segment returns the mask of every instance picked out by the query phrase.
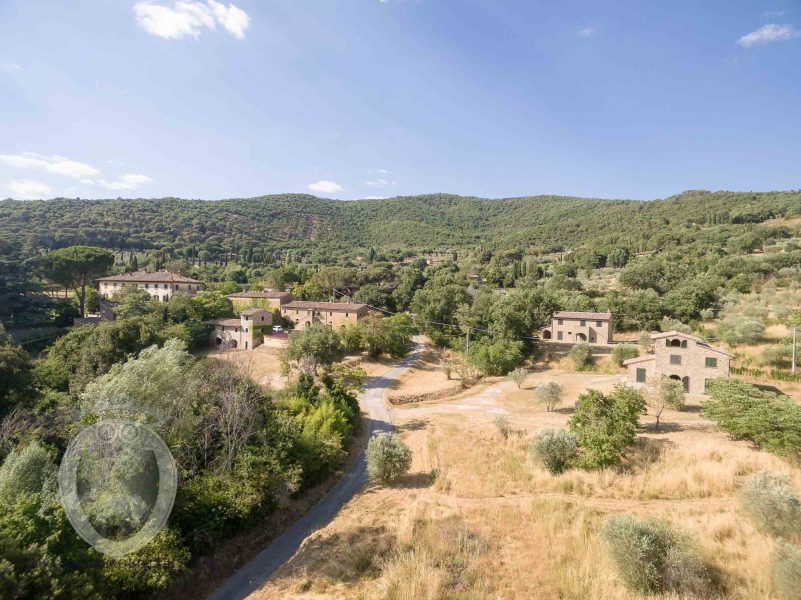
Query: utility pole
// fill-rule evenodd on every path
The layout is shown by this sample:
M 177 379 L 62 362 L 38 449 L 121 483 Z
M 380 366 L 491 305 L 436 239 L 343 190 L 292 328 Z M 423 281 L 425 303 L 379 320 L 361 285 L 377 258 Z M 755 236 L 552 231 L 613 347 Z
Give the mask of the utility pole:
M 791 369 L 791 373 L 794 374 L 796 373 L 796 346 L 797 330 L 797 326 L 794 325 L 793 328 L 792 354 Z

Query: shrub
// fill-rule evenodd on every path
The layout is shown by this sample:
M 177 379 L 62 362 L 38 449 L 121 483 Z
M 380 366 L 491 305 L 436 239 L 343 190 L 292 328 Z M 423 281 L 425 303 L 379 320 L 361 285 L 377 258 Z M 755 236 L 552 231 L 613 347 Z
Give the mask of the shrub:
M 799 590 L 799 582 L 801 582 L 801 549 L 800 549 L 779 539 L 771 560 L 770 571 L 771 580 L 775 591 L 779 598 L 786 600 L 796 600 L 801 597 L 801 590 Z
M 762 350 L 761 357 L 761 363 L 767 365 L 779 368 L 785 368 L 790 366 L 792 355 L 792 349 L 790 345 L 784 344 L 776 344 L 767 346 Z
M 412 450 L 395 435 L 388 433 L 378 433 L 373 436 L 368 443 L 367 454 L 367 470 L 370 478 L 384 483 L 392 483 L 401 477 L 409 470 L 412 460 Z
M 471 346 L 470 351 L 469 362 L 483 374 L 489 376 L 504 375 L 519 365 L 523 362 L 522 342 L 509 340 L 501 338 L 491 342 L 480 341 Z
M 715 328 L 715 336 L 719 339 L 731 345 L 746 344 L 754 344 L 760 341 L 763 335 L 765 327 L 762 321 L 757 318 L 750 318 L 728 317 Z
M 50 454 L 44 447 L 34 441 L 25 447 L 14 449 L 0 466 L 0 502 L 11 503 L 21 494 L 34 494 L 55 489 L 56 467 Z
M 801 407 L 788 397 L 765 391 L 746 383 L 733 379 L 714 379 L 707 384 L 710 397 L 703 405 L 703 414 L 716 422 L 719 428 L 738 438 L 751 440 L 760 447 L 777 454 L 785 456 L 796 457 L 801 453 Z
M 801 534 L 801 502 L 795 492 L 790 485 L 789 478 L 785 475 L 773 475 L 763 470 L 749 479 L 740 492 L 740 500 L 742 508 L 758 529 L 766 533 L 781 537 L 794 537 Z
M 613 362 L 619 366 L 622 366 L 624 361 L 632 358 L 636 358 L 640 355 L 638 346 L 628 344 L 616 345 L 612 352 L 612 356 Z
M 654 410 L 656 420 L 655 425 L 655 429 L 659 430 L 661 415 L 667 407 L 674 410 L 680 410 L 684 408 L 686 399 L 683 386 L 680 381 L 661 375 L 655 382 L 651 384 L 647 397 L 647 402 Z
M 635 437 L 639 415 L 645 412 L 645 399 L 640 391 L 618 385 L 611 394 L 606 395 L 596 390 L 591 390 L 579 396 L 574 413 L 569 422 L 569 428 L 576 438 L 582 450 L 576 463 L 585 468 L 601 468 L 619 463 L 625 450 L 632 445 Z
M 526 368 L 519 367 L 509 372 L 509 378 L 517 384 L 518 389 L 520 389 L 527 375 Z
M 504 439 L 508 438 L 512 430 L 507 416 L 503 413 L 499 413 L 494 417 L 493 422 L 499 432 L 504 438 Z
M 667 317 L 663 317 L 659 326 L 661 332 L 676 331 L 681 333 L 692 334 L 692 328 L 679 320 Z
M 535 399 L 540 402 L 544 403 L 547 411 L 551 411 L 558 405 L 561 400 L 563 390 L 562 386 L 557 382 L 551 381 L 538 385 L 534 392 Z
M 588 343 L 581 343 L 574 346 L 568 353 L 568 357 L 573 361 L 575 371 L 581 371 L 589 369 L 592 364 L 592 358 L 591 349 Z
M 687 535 L 674 529 L 667 523 L 656 520 L 640 521 L 629 515 L 613 515 L 606 519 L 601 531 L 601 539 L 627 589 L 642 593 L 682 592 L 701 593 L 710 585 L 702 562 L 692 541 Z
M 552 475 L 558 475 L 570 468 L 578 453 L 578 443 L 575 436 L 567 431 L 559 430 L 546 430 L 536 435 L 529 444 L 529 453 L 532 460 L 540 461 Z

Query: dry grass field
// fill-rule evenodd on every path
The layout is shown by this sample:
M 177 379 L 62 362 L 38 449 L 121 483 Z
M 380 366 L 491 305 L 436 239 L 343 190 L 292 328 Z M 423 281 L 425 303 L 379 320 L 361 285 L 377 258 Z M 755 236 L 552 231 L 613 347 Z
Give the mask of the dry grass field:
M 628 599 L 642 597 L 626 591 L 599 545 L 598 531 L 606 515 L 622 512 L 663 518 L 694 534 L 716 582 L 713 598 L 772 599 L 766 568 L 774 542 L 754 529 L 738 510 L 737 491 L 746 478 L 763 469 L 790 474 L 797 489 L 801 489 L 801 471 L 783 460 L 727 438 L 701 417 L 697 398 L 684 411 L 663 414 L 663 431 L 653 432 L 651 416 L 644 417 L 636 446 L 622 467 L 591 472 L 573 470 L 555 478 L 527 458 L 527 441 L 536 430 L 565 427 L 578 393 L 589 388 L 610 390 L 620 377 L 602 374 L 549 371 L 532 373 L 519 390 L 510 380 L 482 384 L 449 400 L 393 409 L 393 418 L 403 439 L 415 451 L 412 472 L 396 487 L 370 485 L 354 498 L 329 525 L 312 535 L 293 558 L 251 599 L 296 598 L 340 598 L 413 600 L 501 598 Z M 532 402 L 532 387 L 545 380 L 558 380 L 565 387 L 565 402 L 552 413 Z M 496 414 L 505 414 L 515 432 L 505 439 L 493 423 Z

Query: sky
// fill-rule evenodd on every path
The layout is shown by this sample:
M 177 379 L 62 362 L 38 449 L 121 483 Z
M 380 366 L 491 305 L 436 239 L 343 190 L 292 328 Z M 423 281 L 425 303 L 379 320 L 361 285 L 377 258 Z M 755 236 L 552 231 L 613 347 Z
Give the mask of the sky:
M 0 198 L 129 198 L 169 196 L 212 199 L 306 192 L 328 198 L 353 199 L 441 192 L 494 198 L 546 194 L 609 198 L 656 199 L 691 189 L 756 191 L 801 189 L 801 1 L 718 0 L 665 2 L 493 0 L 163 0 L 1 0 L 0 5 Z

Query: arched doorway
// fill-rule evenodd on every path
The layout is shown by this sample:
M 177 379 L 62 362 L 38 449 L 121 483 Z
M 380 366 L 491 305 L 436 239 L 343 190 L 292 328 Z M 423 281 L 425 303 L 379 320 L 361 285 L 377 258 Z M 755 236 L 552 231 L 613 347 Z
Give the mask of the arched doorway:
M 576 336 L 576 341 L 582 342 L 586 342 L 587 340 L 587 338 L 585 334 L 583 333 L 577 333 Z
M 230 346 L 232 349 L 236 349 L 237 347 L 237 342 L 235 339 L 231 339 L 230 342 Z
M 550 330 L 546 330 L 544 331 L 543 332 L 543 339 L 549 340 L 552 339 L 552 333 Z
M 689 392 L 690 386 L 690 380 L 689 376 L 686 376 L 681 379 L 683 387 L 685 392 Z
M 219 347 L 222 343 L 222 338 L 218 336 L 216 338 L 216 346 Z

